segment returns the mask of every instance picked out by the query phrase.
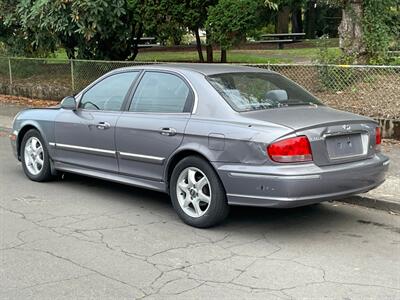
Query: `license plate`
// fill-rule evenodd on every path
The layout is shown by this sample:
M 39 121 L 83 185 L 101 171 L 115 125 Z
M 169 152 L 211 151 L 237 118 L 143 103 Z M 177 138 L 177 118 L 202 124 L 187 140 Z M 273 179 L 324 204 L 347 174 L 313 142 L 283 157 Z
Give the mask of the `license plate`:
M 328 154 L 331 159 L 337 159 L 358 156 L 363 154 L 363 147 L 362 143 L 361 134 L 352 134 L 348 135 L 343 135 L 327 137 L 326 140 Z

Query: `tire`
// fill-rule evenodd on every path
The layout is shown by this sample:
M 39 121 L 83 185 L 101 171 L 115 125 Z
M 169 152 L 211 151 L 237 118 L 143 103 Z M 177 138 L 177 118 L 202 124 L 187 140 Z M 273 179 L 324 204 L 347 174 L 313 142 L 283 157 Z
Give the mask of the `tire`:
M 225 190 L 218 176 L 212 166 L 205 160 L 197 156 L 188 156 L 180 161 L 175 167 L 170 178 L 170 195 L 174 209 L 183 222 L 194 227 L 203 228 L 214 226 L 223 221 L 228 215 L 229 211 L 229 207 L 227 203 Z
M 31 129 L 24 135 L 21 144 L 21 160 L 23 169 L 26 176 L 30 179 L 34 181 L 41 182 L 48 181 L 53 178 L 51 171 L 50 159 L 47 147 L 42 137 L 39 132 L 35 129 Z

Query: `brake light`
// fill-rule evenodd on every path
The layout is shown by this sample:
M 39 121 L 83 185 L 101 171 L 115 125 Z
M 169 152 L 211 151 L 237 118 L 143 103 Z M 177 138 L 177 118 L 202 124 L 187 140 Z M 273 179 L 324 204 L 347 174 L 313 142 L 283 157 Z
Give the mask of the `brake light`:
M 267 147 L 268 154 L 273 161 L 282 163 L 303 162 L 312 161 L 312 154 L 310 144 L 308 138 L 305 136 L 300 136 L 298 137 L 290 138 L 273 143 Z
M 375 148 L 376 150 L 380 150 L 381 141 L 382 137 L 381 134 L 381 129 L 380 127 L 376 127 L 375 134 L 375 139 L 376 143 L 375 144 Z

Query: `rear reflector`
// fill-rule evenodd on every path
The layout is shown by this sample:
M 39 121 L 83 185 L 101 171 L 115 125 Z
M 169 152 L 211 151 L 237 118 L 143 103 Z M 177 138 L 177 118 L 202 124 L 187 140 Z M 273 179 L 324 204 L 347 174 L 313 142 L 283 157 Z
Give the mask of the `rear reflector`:
M 376 145 L 380 145 L 381 143 L 381 131 L 380 127 L 376 127 Z
M 308 138 L 305 136 L 300 136 L 298 137 L 290 138 L 273 143 L 267 147 L 267 152 L 271 159 L 276 162 L 286 163 L 299 162 L 303 162 L 312 161 L 312 154 L 310 144 Z
M 375 141 L 376 141 L 375 145 L 375 149 L 378 151 L 380 150 L 381 140 L 381 129 L 380 127 L 376 127 L 375 136 Z

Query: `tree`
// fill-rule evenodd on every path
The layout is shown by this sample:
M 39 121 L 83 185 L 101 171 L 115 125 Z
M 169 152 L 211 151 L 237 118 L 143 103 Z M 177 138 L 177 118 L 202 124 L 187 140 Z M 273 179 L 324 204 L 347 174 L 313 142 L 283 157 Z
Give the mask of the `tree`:
M 212 41 L 221 46 L 221 62 L 227 62 L 226 53 L 227 49 L 246 40 L 246 36 L 254 31 L 263 25 L 266 18 L 266 13 L 268 13 L 269 9 L 275 9 L 278 7 L 273 3 L 268 1 L 254 0 L 220 0 L 216 6 L 210 7 L 207 22 L 207 32 L 210 32 Z
M 288 33 L 289 31 L 290 10 L 290 7 L 288 6 L 281 6 L 279 10 L 277 15 L 276 26 L 276 33 Z
M 18 45 L 25 44 L 21 51 L 26 55 L 46 55 L 56 50 L 59 45 L 65 48 L 69 58 L 124 59 L 137 57 L 139 39 L 143 35 L 144 27 L 142 21 L 143 9 L 150 7 L 145 5 L 146 0 L 116 0 L 112 1 L 102 0 L 20 0 L 13 10 L 9 10 L 4 22 L 7 27 L 13 30 L 13 43 Z
M 362 0 L 350 0 L 348 1 L 344 1 L 343 5 L 342 14 L 342 20 L 340 24 L 338 29 L 339 33 L 339 45 L 342 50 L 346 55 L 351 56 L 356 56 L 361 57 L 366 54 L 366 47 L 364 43 L 363 36 L 362 19 L 363 13 Z
M 37 34 L 34 30 L 34 28 L 28 27 L 23 31 L 24 22 L 23 18 L 28 15 L 21 9 L 21 6 L 31 4 L 27 1 L 22 1 L 18 2 L 11 0 L 0 0 L 0 10 L 2 13 L 1 20 L 2 18 L 1 27 L 1 41 L 6 45 L 8 53 L 12 55 L 25 55 L 29 56 L 33 55 L 40 56 L 46 56 L 56 48 L 56 40 L 49 32 L 44 32 L 41 34 Z
M 275 25 L 276 29 L 276 33 L 289 33 L 289 21 L 292 25 L 292 32 L 303 32 L 302 10 L 308 2 L 312 2 L 312 0 L 273 0 L 278 6 L 279 9 L 277 10 L 275 18 L 276 18 Z
M 356 62 L 361 63 L 369 62 L 376 63 L 380 63 L 386 60 L 389 47 L 395 38 L 395 35 L 391 28 L 391 15 L 392 8 L 400 3 L 399 0 L 319 0 L 320 3 L 327 4 L 342 8 L 342 19 L 339 28 L 339 45 L 345 56 L 354 57 Z
M 199 57 L 199 62 L 204 62 L 204 59 L 202 49 L 202 45 L 200 37 L 199 30 L 204 27 L 206 22 L 209 9 L 219 1 L 217 0 L 184 0 L 186 1 L 178 0 L 167 0 L 169 3 L 169 9 L 166 13 L 170 13 L 174 20 L 182 26 L 188 28 L 195 35 L 196 43 L 196 47 Z

